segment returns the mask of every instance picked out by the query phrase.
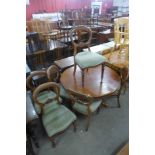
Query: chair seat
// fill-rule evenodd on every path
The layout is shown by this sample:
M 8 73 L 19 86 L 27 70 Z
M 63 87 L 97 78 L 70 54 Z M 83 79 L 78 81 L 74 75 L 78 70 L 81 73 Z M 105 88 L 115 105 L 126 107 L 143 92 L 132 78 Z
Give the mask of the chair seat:
M 39 102 L 43 103 L 47 101 L 45 100 L 49 99 L 47 98 L 51 99 L 57 96 L 56 95 L 54 92 L 50 91 L 44 91 L 40 93 L 38 97 Z M 38 114 L 40 114 L 41 113 L 41 109 L 39 105 L 35 103 L 34 106 L 37 113 Z M 60 101 L 61 103 L 62 101 L 61 97 L 60 99 L 59 97 Z M 47 106 L 46 104 L 45 107 Z
M 76 101 L 73 107 L 73 109 L 74 109 L 79 112 L 85 115 L 88 115 L 88 106 L 83 104 L 81 104 L 77 102 Z M 101 105 L 102 101 L 100 100 L 96 101 L 94 101 L 90 106 L 90 108 L 91 112 L 95 112 L 100 105 Z
M 69 99 L 70 98 L 68 94 L 62 85 L 60 83 L 60 96 L 64 98 Z
M 95 53 L 88 51 L 84 51 L 86 52 L 82 52 L 78 53 L 75 57 L 75 61 L 77 65 L 78 64 L 79 67 L 84 69 L 85 68 L 93 67 L 98 65 L 101 64 L 106 61 L 106 58 L 103 56 L 96 53 Z
M 90 47 L 91 52 L 101 54 L 101 55 L 106 53 L 106 52 L 110 51 L 111 48 L 107 46 L 103 45 L 105 44 L 101 44 L 99 45 L 98 45 Z M 87 47 L 86 49 L 83 49 L 84 52 L 89 51 Z
M 43 124 L 48 135 L 50 137 L 64 130 L 72 123 L 76 120 L 76 117 L 74 113 L 73 113 L 68 109 L 64 106 L 63 105 L 59 105 L 55 102 L 56 103 L 51 103 L 49 104 L 51 108 L 44 109 L 44 115 L 42 117 Z

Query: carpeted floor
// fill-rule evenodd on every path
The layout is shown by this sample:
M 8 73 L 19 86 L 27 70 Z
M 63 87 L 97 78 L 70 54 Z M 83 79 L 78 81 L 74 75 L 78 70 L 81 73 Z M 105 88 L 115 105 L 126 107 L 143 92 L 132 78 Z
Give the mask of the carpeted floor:
M 129 94 L 128 89 L 125 94 L 120 97 L 121 104 L 121 108 L 117 108 L 117 102 L 116 98 L 108 99 L 107 98 L 106 103 L 108 103 L 109 107 L 107 108 L 102 108 L 99 114 L 95 113 L 91 119 L 90 127 L 89 128 L 88 132 L 85 132 L 85 126 L 86 120 L 84 116 L 77 114 L 78 117 L 77 122 L 77 132 L 75 133 L 73 132 L 73 128 L 72 126 L 65 132 L 56 138 L 56 142 L 57 144 L 56 148 L 52 148 L 52 144 L 51 143 L 48 139 L 45 132 L 39 124 L 36 132 L 38 136 L 36 137 L 38 138 L 40 147 L 38 148 L 33 147 L 36 154 L 37 155 L 115 155 L 118 150 L 126 143 L 129 141 Z

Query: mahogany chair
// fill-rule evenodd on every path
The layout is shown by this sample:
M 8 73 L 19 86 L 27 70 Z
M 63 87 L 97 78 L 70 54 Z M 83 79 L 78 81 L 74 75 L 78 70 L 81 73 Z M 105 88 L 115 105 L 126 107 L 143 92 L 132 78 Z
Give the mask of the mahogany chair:
M 47 76 L 49 81 L 52 82 L 57 82 L 58 84 L 60 77 L 60 72 L 57 66 L 53 65 L 51 65 L 47 70 Z M 69 95 L 68 94 L 64 88 L 61 84 L 59 84 L 60 88 L 60 96 L 65 99 L 69 99 Z
M 101 82 L 102 82 L 104 70 L 104 66 L 106 61 L 106 58 L 103 56 L 96 53 L 91 52 L 90 48 L 90 44 L 92 39 L 92 32 L 90 28 L 83 26 L 78 26 L 70 31 L 70 38 L 72 42 L 74 49 L 74 70 L 73 74 L 75 75 L 76 69 L 77 64 L 78 66 L 81 70 L 82 74 L 82 86 L 84 86 L 84 74 L 85 69 L 86 69 L 98 66 L 98 65 L 102 65 L 101 70 Z M 75 34 L 81 33 L 81 31 L 87 32 L 88 36 L 88 40 L 86 41 L 81 40 L 79 36 L 78 34 L 78 42 L 75 42 L 73 38 Z M 84 51 L 77 53 L 78 52 L 78 48 L 85 48 L 83 47 L 87 47 L 89 51 Z
M 27 76 L 26 82 L 27 88 L 30 89 L 30 90 L 32 94 L 34 90 L 40 85 L 44 83 L 48 82 L 47 75 L 46 71 L 33 71 L 33 73 L 32 71 L 28 77 Z M 46 100 L 47 97 L 51 97 L 51 98 L 56 96 L 56 94 L 52 91 L 43 91 L 45 92 L 41 93 L 40 94 L 38 97 L 39 101 L 42 102 L 45 100 Z M 34 101 L 34 107 L 38 115 L 42 114 L 41 113 L 41 110 L 39 106 Z M 61 101 L 62 101 L 61 97 L 60 100 Z
M 87 122 L 85 130 L 88 131 L 89 126 L 90 122 L 90 117 L 91 119 L 92 114 L 98 110 L 99 113 L 99 109 L 102 102 L 102 99 L 97 99 L 95 100 L 92 96 L 88 95 L 85 95 L 74 91 L 70 89 L 69 89 L 67 90 L 69 94 L 72 101 L 72 106 L 74 110 L 86 116 L 87 116 Z
M 41 111 L 41 116 L 43 125 L 49 138 L 52 142 L 54 148 L 56 145 L 55 140 L 55 136 L 56 136 L 62 133 L 63 133 L 72 123 L 74 127 L 74 131 L 76 131 L 75 120 L 76 122 L 76 117 L 74 113 L 73 113 L 63 105 L 61 105 L 60 100 L 60 88 L 58 84 L 54 82 L 48 82 L 39 86 L 34 90 L 33 95 L 33 99 L 36 104 L 40 107 Z M 46 92 L 49 91 L 54 91 L 56 95 L 51 98 L 51 96 L 47 96 L 44 100 L 40 101 L 39 99 L 40 93 Z

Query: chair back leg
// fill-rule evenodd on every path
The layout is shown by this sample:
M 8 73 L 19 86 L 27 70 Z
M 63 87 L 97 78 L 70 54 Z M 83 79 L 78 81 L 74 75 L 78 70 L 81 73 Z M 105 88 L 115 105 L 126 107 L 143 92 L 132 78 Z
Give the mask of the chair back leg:
M 104 70 L 104 62 L 101 67 L 101 84 L 103 82 L 103 78 Z
M 84 69 L 81 69 L 82 79 L 82 87 L 84 87 Z
M 74 62 L 74 70 L 73 75 L 75 75 L 76 69 L 76 64 Z
M 73 124 L 74 132 L 76 132 L 76 121 L 75 121 L 71 124 Z
M 55 148 L 56 146 L 55 140 L 54 137 L 50 137 L 50 141 L 52 142 L 52 147 Z

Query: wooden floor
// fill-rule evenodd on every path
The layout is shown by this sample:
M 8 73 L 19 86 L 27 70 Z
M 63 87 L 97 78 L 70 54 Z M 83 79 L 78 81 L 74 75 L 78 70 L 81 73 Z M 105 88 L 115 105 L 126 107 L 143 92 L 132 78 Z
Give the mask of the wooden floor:
M 122 147 L 122 149 L 115 155 L 129 155 L 129 143 L 126 144 L 126 145 Z

